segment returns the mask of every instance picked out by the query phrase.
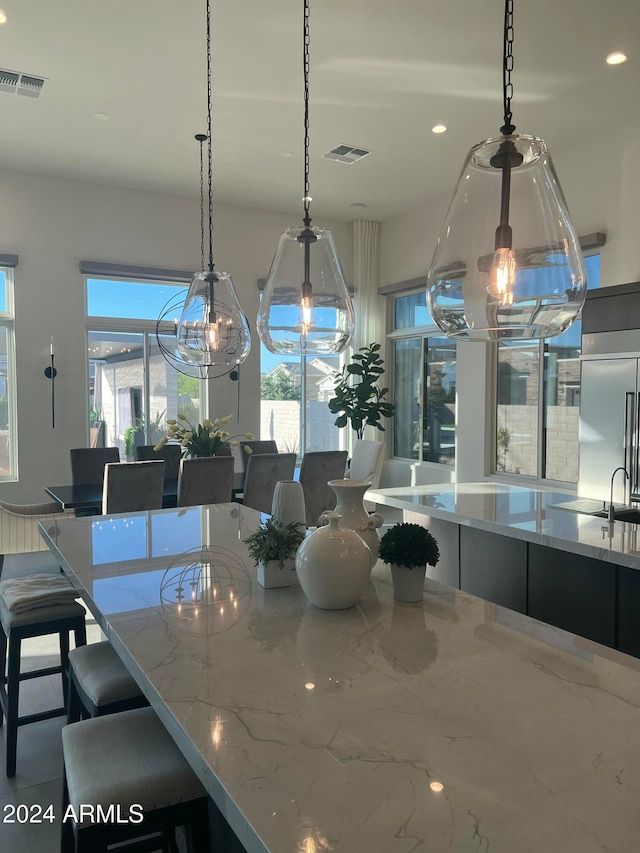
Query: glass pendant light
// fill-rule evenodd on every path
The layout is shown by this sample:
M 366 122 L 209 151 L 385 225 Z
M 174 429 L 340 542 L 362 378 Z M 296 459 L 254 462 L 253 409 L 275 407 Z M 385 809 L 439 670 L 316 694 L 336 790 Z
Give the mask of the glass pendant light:
M 586 275 L 582 252 L 545 142 L 540 138 L 515 133 L 511 112 L 513 55 L 513 0 L 505 0 L 503 83 L 504 124 L 500 136 L 477 144 L 469 151 L 439 236 L 427 280 L 427 300 L 434 321 L 446 336 L 465 341 L 487 341 L 554 337 L 566 330 L 580 313 L 586 294 Z
M 309 211 L 311 199 L 309 181 L 309 0 L 304 0 L 303 29 L 304 113 L 304 213 L 302 226 L 286 229 L 279 242 L 266 283 L 257 320 L 258 333 L 265 347 L 273 353 L 305 355 L 333 355 L 341 353 L 349 343 L 354 331 L 354 313 L 332 236 L 328 230 L 312 226 Z
M 211 67 L 211 41 L 210 0 L 206 0 L 207 83 L 208 101 L 207 149 L 208 159 L 208 268 L 204 269 L 204 250 L 203 255 L 203 270 L 194 275 L 177 325 L 177 352 L 186 363 L 200 368 L 232 366 L 241 364 L 249 354 L 251 344 L 249 327 L 241 308 L 231 277 L 228 273 L 215 270 L 213 248 L 212 130 Z M 203 173 L 201 167 L 201 201 L 203 190 Z M 204 236 L 204 221 L 201 221 L 201 229 Z M 202 134 L 195 138 L 203 142 Z

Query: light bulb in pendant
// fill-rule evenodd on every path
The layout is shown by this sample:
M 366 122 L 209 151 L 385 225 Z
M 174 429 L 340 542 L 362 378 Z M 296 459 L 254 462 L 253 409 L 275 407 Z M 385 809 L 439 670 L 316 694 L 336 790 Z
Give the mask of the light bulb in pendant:
M 310 282 L 304 282 L 302 285 L 302 293 L 299 312 L 299 321 L 302 335 L 307 336 L 311 328 L 315 326 L 316 317 L 315 316 L 315 307 L 312 292 L 312 286 Z
M 220 348 L 220 343 L 219 326 L 217 321 L 209 322 L 208 329 L 209 348 L 214 351 L 218 351 Z
M 235 289 L 229 275 L 223 272 L 202 271 L 194 275 L 177 327 L 177 348 L 184 362 L 198 366 L 219 365 L 238 365 L 246 359 L 250 348 L 250 335 L 246 319 L 242 313 Z
M 504 248 L 497 248 L 495 254 L 489 277 L 489 285 L 487 289 L 489 293 L 497 299 L 500 305 L 509 305 L 513 304 L 513 296 L 516 283 L 516 254 L 512 249 Z

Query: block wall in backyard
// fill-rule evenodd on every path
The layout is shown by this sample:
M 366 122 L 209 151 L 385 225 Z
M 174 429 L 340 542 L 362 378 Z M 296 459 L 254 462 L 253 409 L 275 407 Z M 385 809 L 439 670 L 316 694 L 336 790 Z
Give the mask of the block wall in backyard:
M 265 440 L 271 439 L 276 441 L 278 447 L 281 452 L 295 452 L 300 454 L 300 403 L 297 401 L 261 400 L 260 439 Z M 307 449 L 311 451 L 340 449 L 341 430 L 334 425 L 335 417 L 329 410 L 325 401 L 308 401 L 306 410 L 307 422 Z
M 512 406 L 500 405 L 498 409 L 498 429 L 506 426 L 510 434 L 510 441 L 506 455 L 498 449 L 498 470 L 532 476 L 536 476 L 538 410 L 536 406 L 516 405 Z M 577 482 L 578 468 L 578 448 L 579 408 L 575 406 L 548 406 L 546 477 L 570 483 Z

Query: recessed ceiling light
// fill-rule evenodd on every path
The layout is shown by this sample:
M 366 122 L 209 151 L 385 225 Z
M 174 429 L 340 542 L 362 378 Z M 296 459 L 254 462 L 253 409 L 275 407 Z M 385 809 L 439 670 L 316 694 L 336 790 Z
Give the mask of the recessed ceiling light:
M 445 132 L 446 132 L 447 128 L 445 125 L 441 124 L 436 124 L 432 129 L 432 133 L 437 134 L 441 134 Z
M 621 64 L 627 61 L 628 57 L 624 53 L 616 51 L 609 54 L 606 58 L 606 63 L 610 65 L 616 65 Z
M 4 11 L 0 9 L 0 24 L 2 24 L 6 23 L 7 19 L 7 15 Z
M 108 120 L 109 117 L 107 113 L 101 112 L 97 112 L 95 113 L 94 114 L 94 118 L 98 120 L 103 121 Z
M 364 203 L 353 203 L 349 206 L 353 209 L 362 209 L 366 208 L 366 204 Z
M 288 151 L 282 151 L 280 155 L 282 158 L 287 159 L 291 158 L 294 156 L 292 152 Z

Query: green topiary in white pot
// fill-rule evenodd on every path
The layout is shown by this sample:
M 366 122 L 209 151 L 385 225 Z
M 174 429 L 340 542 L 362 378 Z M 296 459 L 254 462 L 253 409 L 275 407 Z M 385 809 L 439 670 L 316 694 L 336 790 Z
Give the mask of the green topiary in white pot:
M 382 536 L 379 549 L 379 558 L 391 567 L 394 590 L 394 598 L 399 601 L 408 602 L 422 601 L 424 582 L 427 564 L 435 566 L 440 556 L 437 542 L 425 527 L 414 523 L 404 522 L 395 525 Z

